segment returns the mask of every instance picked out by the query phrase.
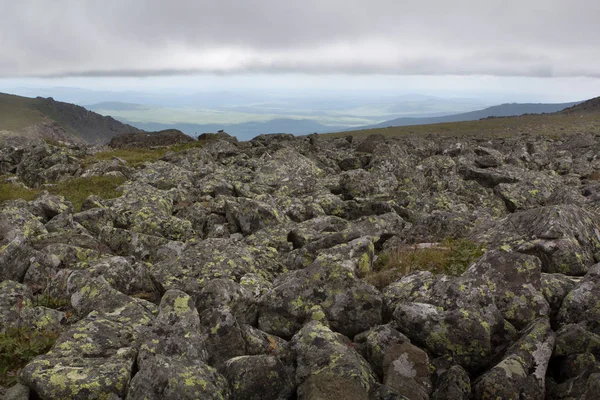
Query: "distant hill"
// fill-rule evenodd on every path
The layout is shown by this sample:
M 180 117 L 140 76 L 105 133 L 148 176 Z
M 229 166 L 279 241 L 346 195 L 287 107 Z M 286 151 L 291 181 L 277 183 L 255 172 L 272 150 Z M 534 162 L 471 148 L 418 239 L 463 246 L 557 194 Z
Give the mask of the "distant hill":
M 315 132 L 321 133 L 338 131 L 344 129 L 344 127 L 334 127 L 322 124 L 313 120 L 307 119 L 278 118 L 262 122 L 248 122 L 236 124 L 204 124 L 182 123 L 167 124 L 155 123 L 150 122 L 146 123 L 133 122 L 125 120 L 122 121 L 148 131 L 158 131 L 171 128 L 177 129 L 189 135 L 195 136 L 207 132 L 216 132 L 219 130 L 224 130 L 230 134 L 235 136 L 241 140 L 248 140 L 261 134 L 268 133 L 291 133 L 297 135 L 309 134 Z
M 83 141 L 89 143 L 106 143 L 114 136 L 121 133 L 142 132 L 138 128 L 122 123 L 110 117 L 103 116 L 76 105 L 68 103 L 58 102 L 51 98 L 30 98 L 0 93 L 0 135 L 19 135 L 64 140 Z
M 592 99 L 579 103 L 571 107 L 562 110 L 562 113 L 566 114 L 583 113 L 600 113 L 600 96 Z
M 474 120 L 415 125 L 395 126 L 389 126 L 378 128 L 368 128 L 360 130 L 344 131 L 328 134 L 329 137 L 343 137 L 349 135 L 357 137 L 366 137 L 371 135 L 398 136 L 412 135 L 432 137 L 440 135 L 445 136 L 507 137 L 515 135 L 544 135 L 552 137 L 561 137 L 568 134 L 593 134 L 600 135 L 600 97 L 583 102 L 579 102 L 575 105 L 557 112 L 538 114 L 531 113 L 515 116 L 506 116 L 498 118 L 492 118 L 488 117 Z
M 435 117 L 417 118 L 407 117 L 399 118 L 372 125 L 354 128 L 351 130 L 358 130 L 378 128 L 418 125 L 424 125 L 465 121 L 473 121 L 485 118 L 494 117 L 503 117 L 516 116 L 528 114 L 533 114 L 554 113 L 579 104 L 582 102 L 574 102 L 570 103 L 547 104 L 539 103 L 516 103 L 504 104 L 490 107 L 480 110 L 464 113 Z

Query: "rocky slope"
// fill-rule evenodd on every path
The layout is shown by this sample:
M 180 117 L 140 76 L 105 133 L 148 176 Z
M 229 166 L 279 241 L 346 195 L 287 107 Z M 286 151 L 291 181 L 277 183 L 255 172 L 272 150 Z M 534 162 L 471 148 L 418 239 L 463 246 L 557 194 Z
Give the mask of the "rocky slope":
M 6 332 L 16 327 L 59 334 L 52 350 L 30 361 L 20 372 L 20 384 L 10 389 L 10 395 L 33 393 L 37 398 L 160 399 L 592 399 L 600 388 L 600 250 L 599 214 L 600 206 L 600 137 L 577 134 L 556 139 L 528 136 L 488 139 L 477 137 L 329 138 L 316 136 L 266 135 L 241 143 L 219 138 L 200 148 L 168 153 L 160 160 L 133 169 L 122 160 L 83 162 L 89 149 L 53 147 L 43 141 L 33 146 L 6 145 L 0 149 L 0 168 L 17 176 L 10 181 L 38 185 L 78 176 L 117 175 L 126 177 L 121 196 L 110 201 L 91 196 L 77 213 L 65 198 L 44 193 L 32 201 L 14 200 L 0 206 L 0 329 Z M 449 237 L 466 238 L 483 244 L 487 251 L 458 277 L 415 270 L 380 290 L 365 281 L 378 259 L 401 244 L 434 243 Z M 40 292 L 71 304 L 61 311 L 36 304 L 33 297 Z

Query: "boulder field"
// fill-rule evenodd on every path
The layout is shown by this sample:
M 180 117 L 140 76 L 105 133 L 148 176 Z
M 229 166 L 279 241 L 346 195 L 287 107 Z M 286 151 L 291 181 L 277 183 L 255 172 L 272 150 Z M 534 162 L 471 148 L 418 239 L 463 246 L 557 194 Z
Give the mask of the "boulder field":
M 48 352 L 32 359 L 19 371 L 18 384 L 0 391 L 6 398 L 21 399 L 274 399 L 365 400 L 420 399 L 595 399 L 600 391 L 600 296 L 600 138 L 593 135 L 486 137 L 350 137 L 265 135 L 240 143 L 222 134 L 202 146 L 165 154 L 160 160 L 133 166 L 118 158 L 90 162 L 91 149 L 85 146 L 56 146 L 43 142 L 0 145 L 0 171 L 11 184 L 39 188 L 80 177 L 109 176 L 124 178 L 117 198 L 89 197 L 78 211 L 66 198 L 43 191 L 34 200 L 9 200 L 0 205 L 0 334 L 26 328 L 28 332 L 52 332 L 57 339 Z M 385 254 L 402 245 L 434 245 L 450 237 L 475 242 L 485 250 L 464 272 L 452 275 L 417 269 L 375 288 L 367 278 Z M 67 306 L 55 308 L 35 301 L 41 294 Z

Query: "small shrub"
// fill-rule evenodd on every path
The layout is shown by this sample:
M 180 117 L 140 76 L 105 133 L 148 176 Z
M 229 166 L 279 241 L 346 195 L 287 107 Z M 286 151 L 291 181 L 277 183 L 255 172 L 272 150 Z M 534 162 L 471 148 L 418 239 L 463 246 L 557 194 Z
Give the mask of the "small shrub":
M 64 311 L 71 307 L 71 303 L 69 300 L 56 298 L 46 293 L 43 293 L 38 295 L 34 296 L 34 300 L 33 302 L 35 306 L 42 306 L 48 308 Z
M 63 196 L 72 202 L 76 212 L 80 211 L 83 203 L 90 195 L 96 195 L 102 198 L 107 199 L 115 198 L 120 196 L 121 192 L 117 191 L 116 188 L 127 180 L 121 177 L 101 176 L 94 177 L 78 178 L 67 181 L 57 183 L 57 184 L 46 189 L 51 193 Z
M 588 176 L 588 180 L 595 181 L 600 181 L 600 171 L 595 171 Z
M 390 284 L 413 271 L 422 270 L 449 275 L 457 276 L 461 274 L 476 260 L 483 255 L 485 251 L 481 245 L 465 239 L 447 239 L 438 245 L 427 248 L 419 248 L 415 246 L 403 246 L 380 256 L 374 266 L 374 270 L 366 276 L 365 280 L 381 290 Z
M 55 332 L 37 331 L 26 328 L 15 328 L 7 330 L 5 333 L 0 333 L 0 385 L 5 386 L 10 386 L 15 383 L 20 370 L 30 361 L 36 356 L 47 353 L 56 341 L 59 335 Z

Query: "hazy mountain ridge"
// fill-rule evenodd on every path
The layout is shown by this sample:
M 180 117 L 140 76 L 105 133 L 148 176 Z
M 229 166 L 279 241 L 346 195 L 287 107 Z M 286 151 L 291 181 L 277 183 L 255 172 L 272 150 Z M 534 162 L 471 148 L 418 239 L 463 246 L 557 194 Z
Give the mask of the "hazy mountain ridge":
M 356 129 L 384 128 L 390 126 L 400 126 L 423 125 L 452 122 L 471 121 L 492 117 L 501 117 L 516 116 L 528 114 L 554 113 L 576 105 L 582 102 L 572 102 L 570 103 L 559 103 L 555 104 L 537 103 L 508 103 L 490 107 L 480 110 L 464 113 L 455 114 L 437 117 L 418 118 L 410 117 L 406 117 L 385 121 L 381 123 L 357 128 Z

